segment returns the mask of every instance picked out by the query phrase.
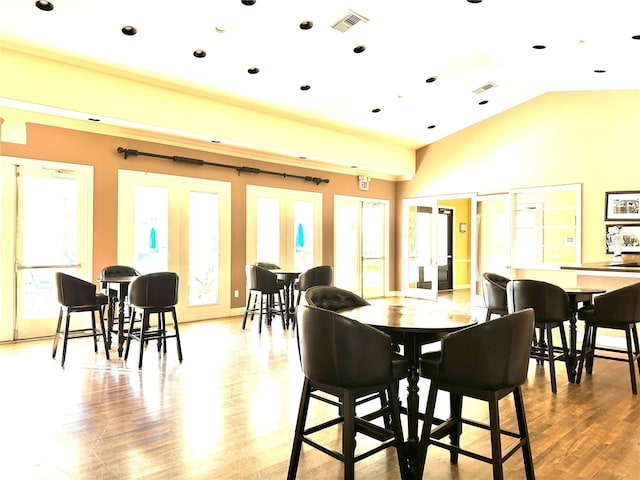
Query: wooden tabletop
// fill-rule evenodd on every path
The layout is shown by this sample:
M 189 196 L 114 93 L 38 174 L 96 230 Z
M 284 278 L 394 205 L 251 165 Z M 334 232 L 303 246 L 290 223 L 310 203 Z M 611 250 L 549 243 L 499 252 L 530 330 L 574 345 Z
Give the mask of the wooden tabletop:
M 568 287 L 562 286 L 561 288 L 568 294 L 599 294 L 607 292 L 604 288 L 590 287 Z
M 406 305 L 376 304 L 338 311 L 338 314 L 378 328 L 389 329 L 406 332 L 425 333 L 454 331 L 477 323 L 476 318 L 471 315 L 438 309 L 430 306 Z

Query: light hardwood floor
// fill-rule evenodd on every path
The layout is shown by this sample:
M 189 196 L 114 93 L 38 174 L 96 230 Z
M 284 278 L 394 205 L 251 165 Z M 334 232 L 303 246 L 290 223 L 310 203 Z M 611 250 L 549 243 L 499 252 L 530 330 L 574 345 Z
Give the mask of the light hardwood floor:
M 143 369 L 136 369 L 137 344 L 132 345 L 132 358 L 125 364 L 112 349 L 112 360 L 107 362 L 102 351 L 94 355 L 90 339 L 70 341 L 65 369 L 61 369 L 59 359 L 51 360 L 51 339 L 0 345 L 0 479 L 285 479 L 302 381 L 293 331 L 283 331 L 278 321 L 258 335 L 256 325 L 242 332 L 241 316 L 182 325 L 184 362 L 180 365 L 172 342 L 166 357 L 159 358 L 152 344 L 145 355 Z M 581 385 L 568 384 L 563 370 L 558 368 L 558 394 L 551 395 L 547 368 L 531 363 L 524 394 L 537 479 L 636 479 L 640 470 L 640 398 L 631 394 L 626 364 L 596 359 L 593 377 L 587 377 Z M 457 466 L 449 465 L 447 452 L 433 447 L 428 455 L 425 478 L 471 480 L 491 478 L 490 466 L 462 456 Z M 341 464 L 324 454 L 305 446 L 302 454 L 298 479 L 341 479 Z M 356 464 L 356 477 L 364 479 L 399 479 L 394 452 L 388 450 Z M 484 432 L 464 429 L 463 442 L 488 453 L 488 438 Z M 469 312 L 468 294 L 443 295 L 442 306 Z M 506 463 L 506 479 L 523 479 L 522 459 L 519 452 Z M 483 403 L 465 402 L 464 415 L 484 419 L 488 418 Z M 502 401 L 502 421 L 507 428 L 515 426 L 510 402 Z M 314 419 L 332 413 L 328 406 L 315 402 L 311 409 Z M 484 319 L 483 308 L 472 312 Z M 439 407 L 446 413 L 446 397 Z M 423 394 L 428 384 L 421 381 Z

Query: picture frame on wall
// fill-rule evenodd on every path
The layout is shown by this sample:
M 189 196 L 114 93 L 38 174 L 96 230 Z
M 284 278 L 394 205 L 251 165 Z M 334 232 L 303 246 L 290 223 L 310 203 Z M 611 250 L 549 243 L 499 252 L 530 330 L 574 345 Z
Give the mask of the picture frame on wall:
M 605 221 L 640 221 L 640 191 L 614 191 L 605 193 Z
M 624 224 L 622 225 L 609 225 L 605 226 L 605 235 L 612 233 L 612 228 L 617 227 L 617 234 L 619 236 L 622 249 L 621 253 L 640 253 L 640 224 Z M 613 253 L 610 243 L 608 241 L 606 253 Z

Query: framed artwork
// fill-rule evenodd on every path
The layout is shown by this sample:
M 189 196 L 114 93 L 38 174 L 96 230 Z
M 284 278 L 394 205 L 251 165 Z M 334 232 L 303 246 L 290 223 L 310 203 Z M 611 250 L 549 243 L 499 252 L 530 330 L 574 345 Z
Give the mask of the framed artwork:
M 605 193 L 605 221 L 618 221 L 622 220 L 635 221 L 640 221 L 640 191 L 615 191 Z
M 607 238 L 614 232 L 616 232 L 615 228 L 617 227 L 617 237 L 616 241 L 621 245 L 621 253 L 640 253 L 640 224 L 625 224 L 623 225 L 609 225 L 605 227 Z M 607 253 L 614 253 L 612 249 L 612 242 L 607 241 Z

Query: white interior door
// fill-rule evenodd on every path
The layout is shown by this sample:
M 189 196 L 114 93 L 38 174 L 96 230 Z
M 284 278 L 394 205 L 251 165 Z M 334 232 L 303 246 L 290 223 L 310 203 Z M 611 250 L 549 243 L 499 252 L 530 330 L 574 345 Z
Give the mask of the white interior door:
M 161 271 L 172 271 L 178 273 L 180 280 L 179 300 L 177 308 L 181 321 L 197 320 L 228 315 L 230 306 L 230 185 L 225 182 L 129 171 L 119 171 L 118 263 L 133 266 L 143 274 Z
M 58 270 L 92 282 L 92 255 L 93 167 L 18 159 L 11 159 L 4 157 L 2 161 L 2 230 L 3 236 L 2 314 L 1 340 L 24 339 L 52 335 L 55 331 L 59 309 L 54 274 Z
M 475 251 L 475 261 L 472 261 L 472 275 L 471 300 L 473 305 L 484 305 L 481 276 L 485 272 L 496 273 L 510 278 L 510 235 L 509 194 L 503 194 L 493 195 L 478 196 L 473 199 L 472 207 L 475 206 L 475 213 L 472 217 L 472 232 L 476 232 L 472 239 L 472 259 Z
M 414 297 L 435 300 L 437 296 L 438 286 L 437 236 L 438 208 L 436 198 L 414 198 L 403 200 L 402 228 L 403 290 L 404 295 Z
M 388 289 L 388 235 L 389 209 L 388 202 L 377 200 L 369 200 L 353 197 L 335 196 L 334 203 L 334 283 L 338 287 L 347 289 L 367 298 L 372 298 L 385 296 Z

